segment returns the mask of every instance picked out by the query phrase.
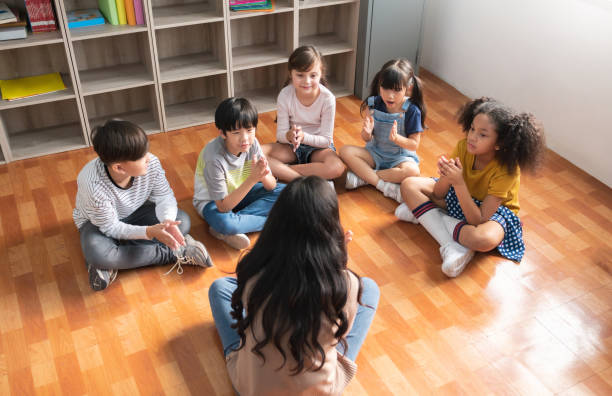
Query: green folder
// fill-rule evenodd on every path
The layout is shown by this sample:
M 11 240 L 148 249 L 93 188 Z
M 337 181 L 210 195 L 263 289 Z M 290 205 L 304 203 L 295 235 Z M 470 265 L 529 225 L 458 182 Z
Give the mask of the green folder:
M 119 19 L 115 0 L 98 0 L 99 9 L 111 25 L 119 25 Z

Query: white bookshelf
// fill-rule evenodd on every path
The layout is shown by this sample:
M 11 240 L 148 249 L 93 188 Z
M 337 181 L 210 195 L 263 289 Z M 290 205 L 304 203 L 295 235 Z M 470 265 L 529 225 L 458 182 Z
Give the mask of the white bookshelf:
M 164 132 L 214 121 L 214 112 L 219 102 L 230 96 L 243 96 L 251 99 L 260 112 L 275 110 L 277 96 L 287 76 L 287 59 L 291 52 L 300 45 L 313 44 L 323 53 L 332 90 L 337 97 L 353 94 L 359 0 L 277 0 L 272 12 L 229 12 L 229 0 L 149 0 L 143 2 L 145 24 L 137 26 L 108 24 L 68 30 L 66 19 L 67 11 L 97 7 L 97 0 L 53 0 L 57 12 L 59 31 L 29 35 L 25 39 L 0 42 L 0 79 L 9 79 L 60 71 L 67 90 L 16 101 L 0 101 L 0 163 L 84 147 L 90 144 L 89 131 L 109 118 L 123 118 L 137 123 L 148 133 Z M 24 9 L 23 0 L 5 0 L 11 6 Z

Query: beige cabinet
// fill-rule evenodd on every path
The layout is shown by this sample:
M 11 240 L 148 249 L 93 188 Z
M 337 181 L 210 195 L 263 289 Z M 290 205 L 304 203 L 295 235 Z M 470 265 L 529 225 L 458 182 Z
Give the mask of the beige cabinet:
M 145 26 L 114 26 L 109 24 L 73 29 L 67 29 L 66 13 L 74 9 L 97 8 L 97 0 L 54 0 L 60 29 L 55 32 L 32 35 L 25 39 L 0 42 L 0 80 L 60 71 L 68 90 L 12 102 L 0 101 L 0 163 L 84 147 L 90 144 L 89 131 L 110 117 L 123 118 L 137 123 L 148 133 L 157 133 L 212 122 L 217 103 L 230 96 L 245 96 L 252 100 L 260 112 L 274 110 L 276 106 L 276 97 L 286 78 L 287 58 L 294 49 L 303 44 L 317 45 L 325 57 L 332 90 L 337 96 L 353 94 L 354 82 L 359 0 L 277 0 L 273 12 L 229 12 L 229 0 L 144 0 Z M 23 7 L 23 0 L 5 0 L 12 6 Z

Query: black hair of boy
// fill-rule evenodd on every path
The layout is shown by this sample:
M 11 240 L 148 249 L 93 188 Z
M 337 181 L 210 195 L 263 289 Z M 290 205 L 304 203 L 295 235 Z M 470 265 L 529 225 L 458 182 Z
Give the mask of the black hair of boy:
M 121 120 L 108 120 L 104 125 L 95 127 L 92 133 L 92 142 L 94 150 L 104 164 L 109 165 L 113 163 L 127 161 L 135 161 L 145 156 L 149 149 L 149 142 L 146 133 L 138 126 L 132 122 Z
M 258 119 L 258 112 L 251 102 L 247 98 L 233 97 L 221 102 L 217 108 L 215 114 L 215 124 L 218 129 L 222 131 L 224 135 L 229 131 L 243 128 L 248 129 L 257 127 Z

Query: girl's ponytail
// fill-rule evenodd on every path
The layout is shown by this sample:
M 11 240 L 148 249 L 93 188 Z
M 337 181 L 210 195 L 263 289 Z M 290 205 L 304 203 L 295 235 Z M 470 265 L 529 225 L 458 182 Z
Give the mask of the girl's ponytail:
M 419 109 L 421 113 L 421 124 L 422 128 L 426 129 L 425 123 L 426 115 L 427 109 L 426 111 L 426 106 L 424 100 L 422 86 L 422 81 L 417 76 L 413 74 L 411 78 L 413 86 L 411 96 L 411 100 Z

